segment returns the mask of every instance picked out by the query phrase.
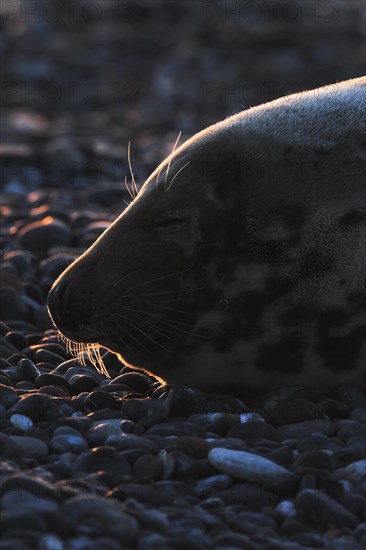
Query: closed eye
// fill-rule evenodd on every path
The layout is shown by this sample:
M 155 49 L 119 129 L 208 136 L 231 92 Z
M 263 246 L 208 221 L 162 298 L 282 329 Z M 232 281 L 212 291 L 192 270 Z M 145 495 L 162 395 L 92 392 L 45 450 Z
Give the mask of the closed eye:
M 154 221 L 154 227 L 159 233 L 164 234 L 170 234 L 175 233 L 181 230 L 188 224 L 189 220 L 188 216 L 175 217 L 171 216 L 168 216 L 163 218 L 159 218 Z

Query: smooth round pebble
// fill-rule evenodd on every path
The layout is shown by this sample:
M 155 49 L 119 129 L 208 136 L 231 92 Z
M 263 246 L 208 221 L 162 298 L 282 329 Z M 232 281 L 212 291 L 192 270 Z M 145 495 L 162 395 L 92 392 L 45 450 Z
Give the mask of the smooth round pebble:
M 10 422 L 16 427 L 20 428 L 21 430 L 26 431 L 33 427 L 33 423 L 31 419 L 27 416 L 20 414 L 13 414 L 10 418 Z
M 289 471 L 281 466 L 263 457 L 248 452 L 219 448 L 214 448 L 209 451 L 208 456 L 209 460 L 214 467 L 221 471 L 239 479 L 259 483 L 273 482 L 280 483 L 287 480 L 291 475 Z

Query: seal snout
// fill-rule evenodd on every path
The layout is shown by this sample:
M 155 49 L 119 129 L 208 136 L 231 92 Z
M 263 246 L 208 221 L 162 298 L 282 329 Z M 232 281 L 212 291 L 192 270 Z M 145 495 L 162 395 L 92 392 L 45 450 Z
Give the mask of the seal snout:
M 53 321 L 59 330 L 67 335 L 69 333 L 77 333 L 79 329 L 78 324 L 73 317 L 71 312 L 68 307 L 67 296 L 70 285 L 71 277 L 67 277 L 63 276 L 60 280 L 55 283 L 48 294 L 47 303 L 48 309 Z

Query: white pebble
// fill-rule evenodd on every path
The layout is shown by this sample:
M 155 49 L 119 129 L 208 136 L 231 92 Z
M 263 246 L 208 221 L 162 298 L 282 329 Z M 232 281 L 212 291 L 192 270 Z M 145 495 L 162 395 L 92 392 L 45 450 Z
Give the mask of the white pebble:
M 39 550 L 62 550 L 64 549 L 64 545 L 62 540 L 58 537 L 54 535 L 45 535 L 40 538 L 39 547 L 38 545 Z
M 280 512 L 283 516 L 288 517 L 292 517 L 296 514 L 296 510 L 294 504 L 289 501 L 285 500 L 281 502 L 276 506 L 276 510 Z
M 246 413 L 240 414 L 240 423 L 247 423 L 256 421 L 265 422 L 264 418 L 260 415 L 256 413 L 248 412 L 250 413 Z
M 32 428 L 33 426 L 33 422 L 28 416 L 20 414 L 14 414 L 10 417 L 10 421 L 13 425 L 13 426 L 23 430 L 26 431 Z
M 280 483 L 288 479 L 291 474 L 283 467 L 261 456 L 248 452 L 215 447 L 209 451 L 208 457 L 211 464 L 219 470 L 231 475 L 239 479 L 257 483 L 273 482 Z
M 347 465 L 344 469 L 351 475 L 354 480 L 358 482 L 362 480 L 366 475 L 366 459 L 363 459 L 356 461 Z

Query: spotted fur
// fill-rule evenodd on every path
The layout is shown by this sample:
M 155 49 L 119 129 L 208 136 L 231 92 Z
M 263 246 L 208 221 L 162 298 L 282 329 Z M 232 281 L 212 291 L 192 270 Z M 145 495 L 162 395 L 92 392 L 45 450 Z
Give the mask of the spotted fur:
M 365 387 L 366 367 L 366 145 L 366 77 L 287 97 L 240 113 L 197 134 L 172 153 L 147 180 L 137 197 L 92 247 L 61 275 L 50 294 L 49 307 L 56 324 L 65 336 L 78 342 L 96 342 L 118 353 L 124 362 L 146 370 L 172 383 L 192 384 L 207 390 L 269 389 L 285 384 L 315 385 L 325 391 L 342 382 L 353 382 Z

